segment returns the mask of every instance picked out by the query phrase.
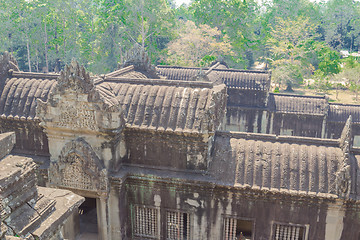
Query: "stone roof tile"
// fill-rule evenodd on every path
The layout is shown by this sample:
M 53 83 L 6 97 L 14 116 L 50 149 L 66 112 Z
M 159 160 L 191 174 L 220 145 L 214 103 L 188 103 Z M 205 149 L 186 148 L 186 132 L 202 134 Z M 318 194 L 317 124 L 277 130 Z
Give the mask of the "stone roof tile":
M 270 111 L 284 113 L 304 114 L 319 115 L 323 115 L 327 114 L 328 108 L 328 103 L 326 97 L 304 96 L 295 95 L 279 94 L 274 94 L 270 93 L 268 99 L 268 107 Z
M 7 118 L 10 117 L 32 119 L 35 117 L 35 111 L 37 103 L 35 99 L 40 99 L 46 101 L 50 92 L 56 84 L 56 79 L 59 75 L 51 74 L 37 74 L 18 72 L 13 72 L 11 77 L 6 80 L 4 88 L 0 97 L 0 116 Z
M 271 74 L 267 71 L 256 71 L 244 70 L 228 69 L 220 67 L 220 65 L 213 69 L 209 75 L 209 81 L 216 83 L 225 83 L 228 88 L 246 89 L 253 90 L 267 91 L 270 85 L 270 78 Z M 157 70 L 159 74 L 164 76 L 170 80 L 180 80 L 189 81 L 200 72 L 200 68 L 188 67 L 166 66 L 157 66 Z M 208 68 L 201 69 L 204 71 L 208 70 Z
M 346 122 L 347 118 L 351 115 L 352 117 L 352 121 L 356 123 L 360 123 L 360 105 L 339 104 L 335 104 L 331 103 L 329 107 L 329 116 L 328 120 L 330 121 L 337 122 Z
M 336 187 L 336 174 L 340 166 L 343 154 L 337 140 L 326 140 L 303 138 L 283 137 L 280 139 L 275 136 L 264 136 L 261 134 L 241 134 L 219 133 L 216 138 L 215 144 L 214 163 L 213 174 L 221 178 L 231 182 L 236 186 L 244 187 L 295 194 L 319 195 L 336 197 L 337 192 Z M 225 160 L 226 164 L 219 164 Z
M 207 131 L 211 123 L 211 118 L 208 113 L 211 107 L 211 100 L 215 93 L 211 83 L 193 82 L 179 82 L 164 80 L 130 80 L 111 78 L 97 84 L 97 88 L 111 89 L 112 93 L 124 111 L 124 115 L 128 127 L 139 128 L 145 128 L 157 130 L 180 131 L 187 131 L 192 132 Z

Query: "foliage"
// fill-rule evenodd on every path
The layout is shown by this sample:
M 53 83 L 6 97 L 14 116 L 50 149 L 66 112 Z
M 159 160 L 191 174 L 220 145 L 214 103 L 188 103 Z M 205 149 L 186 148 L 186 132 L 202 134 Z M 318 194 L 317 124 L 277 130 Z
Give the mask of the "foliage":
M 355 67 L 351 68 L 346 68 L 341 72 L 336 75 L 334 77 L 337 81 L 342 82 L 346 81 L 348 85 L 350 90 L 354 92 L 356 95 L 356 101 L 358 101 L 358 95 L 360 91 L 360 64 L 356 64 Z
M 297 65 L 289 63 L 284 63 L 276 67 L 272 74 L 272 80 L 279 85 L 280 88 L 281 84 L 285 84 L 287 86 L 286 91 L 293 91 L 292 88 L 302 83 L 303 79 L 300 67 Z
M 318 68 L 319 68 L 319 71 L 321 71 L 322 75 L 325 76 L 336 74 L 340 72 L 340 56 L 338 52 L 332 50 L 328 47 L 324 47 L 326 48 L 322 48 L 319 53 L 319 60 L 320 60 Z
M 226 1 L 210 0 L 194 0 L 190 7 L 190 10 L 193 16 L 194 21 L 198 24 L 205 24 L 210 26 L 210 27 L 219 29 L 222 34 L 226 34 L 228 36 L 228 40 L 235 54 L 233 58 L 227 58 L 231 61 L 231 65 L 242 67 L 250 67 L 254 62 L 254 55 L 259 54 L 256 50 L 260 50 L 262 44 L 261 43 L 264 39 L 261 31 L 262 27 L 261 22 L 261 18 L 258 11 L 258 6 L 254 0 L 242 1 L 244 0 L 230 0 Z
M 358 48 L 360 33 L 358 25 L 360 19 L 359 10 L 358 12 L 359 3 L 351 0 L 329 0 L 324 7 L 323 21 L 324 37 L 326 42 L 333 48 L 338 50 L 345 49 L 352 50 Z
M 157 56 L 165 48 L 167 43 L 172 39 L 175 21 L 172 10 L 167 0 L 128 0 L 124 1 L 116 0 L 55 0 L 51 1 L 41 0 L 2 0 L 0 4 L 0 19 L 3 24 L 0 27 L 0 51 L 9 51 L 15 54 L 21 69 L 32 71 L 57 71 L 75 57 L 90 70 L 99 73 L 114 70 L 119 62 L 123 61 L 124 53 L 136 43 L 141 45 L 148 50 L 150 54 Z
M 271 36 L 269 39 L 269 43 L 271 51 L 276 57 L 281 58 L 286 58 L 294 60 L 301 55 L 300 47 L 304 42 L 306 40 L 314 36 L 315 32 L 315 25 L 310 23 L 310 19 L 302 16 L 301 16 L 293 20 L 289 19 L 285 19 L 278 17 L 276 20 L 276 28 L 271 28 Z
M 0 6 L 0 51 L 10 51 L 16 56 L 21 70 L 38 72 L 58 71 L 74 57 L 94 73 L 102 73 L 114 70 L 124 59 L 125 53 L 135 44 L 142 46 L 149 54 L 154 64 L 175 64 L 199 66 L 206 66 L 215 58 L 221 56 L 231 67 L 251 68 L 255 61 L 265 60 L 273 69 L 277 67 L 298 69 L 302 76 L 310 78 L 313 73 L 326 85 L 325 78 L 340 72 L 340 61 L 344 63 L 345 68 L 353 68 L 358 60 L 351 58 L 340 60 L 339 50 L 346 50 L 350 52 L 358 51 L 360 43 L 360 3 L 352 0 L 331 0 L 327 1 L 293 0 L 258 1 L 252 0 L 193 0 L 190 6 L 182 5 L 176 9 L 174 0 L 1 0 Z
M 179 38 L 169 43 L 168 50 L 168 58 L 167 60 L 169 63 L 187 66 L 198 66 L 202 63 L 210 63 L 209 58 L 213 59 L 214 58 L 209 56 L 219 57 L 225 55 L 232 55 L 231 46 L 228 41 L 228 37 L 225 35 L 221 36 L 221 32 L 216 28 L 212 28 L 207 25 L 203 25 L 197 26 L 193 21 L 186 21 L 183 25 L 179 31 Z
M 330 90 L 334 88 L 334 87 L 329 78 L 327 77 L 325 77 L 325 78 L 321 76 L 315 75 L 315 79 L 314 86 L 317 91 L 321 92 L 326 93 Z

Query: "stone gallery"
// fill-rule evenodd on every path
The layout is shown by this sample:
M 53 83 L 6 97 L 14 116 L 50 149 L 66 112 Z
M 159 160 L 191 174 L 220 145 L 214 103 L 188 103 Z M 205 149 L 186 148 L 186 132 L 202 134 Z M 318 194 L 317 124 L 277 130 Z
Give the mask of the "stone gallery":
M 105 240 L 127 239 L 238 240 L 311 240 L 315 239 L 338 240 L 360 239 L 360 147 L 360 106 L 328 103 L 326 97 L 309 97 L 269 93 L 271 72 L 229 69 L 225 63 L 219 61 L 208 68 L 198 68 L 151 65 L 146 53 L 135 48 L 116 72 L 92 77 L 75 60 L 59 74 L 27 73 L 19 71 L 16 60 L 6 52 L 0 56 L 0 134 L 0 154 L 1 238 L 11 239 L 15 236 L 31 239 L 80 239 L 83 235 Z

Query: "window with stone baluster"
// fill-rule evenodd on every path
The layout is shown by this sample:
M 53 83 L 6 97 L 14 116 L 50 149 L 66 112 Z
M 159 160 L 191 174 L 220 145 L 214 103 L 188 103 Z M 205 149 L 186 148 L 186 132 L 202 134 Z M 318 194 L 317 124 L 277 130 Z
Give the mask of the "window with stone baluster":
M 306 226 L 302 225 L 292 224 L 274 223 L 273 226 L 273 240 L 305 240 L 307 235 L 307 230 Z
M 145 207 L 145 206 L 134 205 L 132 209 L 133 209 L 132 216 L 133 234 L 136 239 L 158 239 L 159 235 L 159 210 L 156 208 Z
M 166 239 L 169 240 L 190 240 L 191 238 L 191 234 L 190 230 L 191 222 L 190 215 L 189 213 L 174 211 L 167 211 L 166 213 L 167 223 L 166 221 L 167 230 L 166 228 L 167 235 Z
M 238 218 L 226 217 L 224 218 L 223 233 L 223 240 L 251 240 L 253 239 L 253 235 L 254 221 L 252 220 Z

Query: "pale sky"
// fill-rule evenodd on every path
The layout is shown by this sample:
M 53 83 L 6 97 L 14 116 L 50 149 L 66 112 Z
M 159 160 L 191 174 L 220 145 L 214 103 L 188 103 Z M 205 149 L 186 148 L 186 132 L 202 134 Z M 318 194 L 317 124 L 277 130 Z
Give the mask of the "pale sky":
M 190 0 L 175 0 L 176 5 L 179 6 L 183 4 L 183 3 L 188 4 L 192 1 Z

